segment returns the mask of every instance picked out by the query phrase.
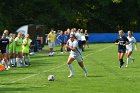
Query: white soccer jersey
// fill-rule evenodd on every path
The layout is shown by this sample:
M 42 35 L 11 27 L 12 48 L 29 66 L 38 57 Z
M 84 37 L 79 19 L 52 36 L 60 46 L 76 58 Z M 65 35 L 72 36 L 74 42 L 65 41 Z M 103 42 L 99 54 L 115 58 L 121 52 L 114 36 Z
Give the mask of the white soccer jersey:
M 78 40 L 81 40 L 81 34 L 77 32 L 76 31 L 75 35 Z
M 126 45 L 127 50 L 133 51 L 135 43 L 136 43 L 136 39 L 132 36 L 133 37 L 127 37 L 129 41 L 129 43 L 130 44 Z
M 69 45 L 72 49 L 72 47 L 76 47 L 77 48 L 76 51 L 72 51 L 71 49 L 70 56 L 71 57 L 77 60 L 77 62 L 82 62 L 83 60 L 81 53 L 78 47 L 78 42 L 79 41 L 75 40 L 72 42 L 69 38 L 69 42 L 68 40 L 69 44 Z
M 73 51 L 71 50 L 70 54 L 72 54 L 76 56 L 78 53 L 78 55 L 81 54 L 81 53 L 78 46 L 78 41 L 76 40 L 73 41 L 73 43 L 70 39 L 68 40 L 70 48 L 77 47 L 76 51 Z

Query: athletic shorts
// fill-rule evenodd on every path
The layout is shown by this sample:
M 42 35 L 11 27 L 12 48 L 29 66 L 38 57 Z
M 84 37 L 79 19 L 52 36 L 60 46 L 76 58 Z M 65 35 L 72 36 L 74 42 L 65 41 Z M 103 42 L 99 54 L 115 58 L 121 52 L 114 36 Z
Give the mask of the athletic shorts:
M 128 51 L 133 52 L 133 48 L 126 48 L 126 54 Z
M 55 44 L 56 43 L 49 42 L 48 45 L 49 48 L 54 48 Z
M 86 40 L 87 42 L 88 40 L 88 36 L 85 36 Z
M 82 41 L 80 39 L 78 42 L 78 47 L 82 49 L 83 48 Z
M 2 55 L 3 54 L 8 52 L 5 50 L 1 50 Z
M 118 53 L 126 53 L 126 49 L 120 49 L 119 48 Z
M 86 41 L 81 41 L 83 46 L 84 45 L 86 44 Z
M 74 58 L 74 59 L 78 61 L 76 62 L 82 62 L 83 60 L 82 56 L 80 54 L 74 55 L 75 54 L 70 54 L 70 57 Z

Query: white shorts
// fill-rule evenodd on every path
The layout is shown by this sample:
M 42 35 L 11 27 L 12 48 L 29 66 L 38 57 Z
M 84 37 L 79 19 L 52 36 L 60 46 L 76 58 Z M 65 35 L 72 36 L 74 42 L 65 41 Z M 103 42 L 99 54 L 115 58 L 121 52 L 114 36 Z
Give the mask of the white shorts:
M 80 54 L 74 55 L 75 54 L 70 54 L 70 57 L 74 58 L 74 59 L 78 61 L 76 62 L 83 62 L 83 59 L 81 55 Z
M 133 48 L 126 48 L 126 54 L 129 50 L 129 52 L 133 52 Z
M 48 45 L 49 48 L 54 48 L 55 44 L 56 43 L 49 42 Z

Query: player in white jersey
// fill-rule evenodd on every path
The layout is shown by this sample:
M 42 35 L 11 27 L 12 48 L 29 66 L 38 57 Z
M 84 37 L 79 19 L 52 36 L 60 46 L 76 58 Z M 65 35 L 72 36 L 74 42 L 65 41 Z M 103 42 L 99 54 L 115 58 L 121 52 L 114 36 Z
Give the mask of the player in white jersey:
M 127 37 L 129 41 L 129 43 L 130 44 L 126 45 L 126 52 L 127 62 L 126 67 L 128 67 L 128 65 L 132 59 L 134 62 L 134 60 L 131 56 L 132 53 L 135 47 L 135 50 L 137 50 L 137 46 L 136 39 L 132 36 L 133 32 L 132 31 L 128 31 L 128 36 Z
M 80 67 L 84 70 L 86 78 L 88 75 L 88 73 L 83 63 L 83 61 L 81 53 L 78 46 L 78 41 L 76 40 L 74 35 L 72 34 L 71 33 L 70 38 L 67 43 L 66 46 L 68 48 L 71 50 L 70 53 L 70 54 L 67 61 L 68 66 L 70 70 L 70 75 L 68 76 L 69 78 L 73 76 L 74 74 L 72 67 L 72 65 L 71 65 L 74 60 L 76 59 Z
M 75 34 L 75 36 L 78 41 L 78 46 L 80 50 L 81 51 L 82 51 L 83 45 L 82 46 L 82 41 L 80 40 L 82 40 L 80 32 L 80 30 L 79 28 Z

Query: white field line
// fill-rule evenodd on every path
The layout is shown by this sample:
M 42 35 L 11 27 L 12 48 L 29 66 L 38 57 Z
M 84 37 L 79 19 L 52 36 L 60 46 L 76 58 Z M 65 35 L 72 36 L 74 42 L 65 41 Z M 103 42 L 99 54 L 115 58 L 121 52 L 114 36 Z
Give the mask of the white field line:
M 84 58 L 85 58 L 93 54 L 101 52 L 109 48 L 115 46 L 113 45 L 106 47 L 91 53 L 83 57 Z M 19 79 L 18 79 L 14 81 L 10 82 L 11 83 L 16 83 L 16 82 L 24 80 L 38 75 L 42 72 L 36 74 L 30 75 L 29 76 Z M 42 71 L 45 72 L 46 72 L 56 69 L 63 67 L 63 66 L 67 64 L 65 63 L 63 64 L 58 66 L 47 70 Z M 5 84 L 6 83 L 1 83 L 4 84 L 4 85 L 1 85 L 0 86 L 1 87 L 5 86 Z

